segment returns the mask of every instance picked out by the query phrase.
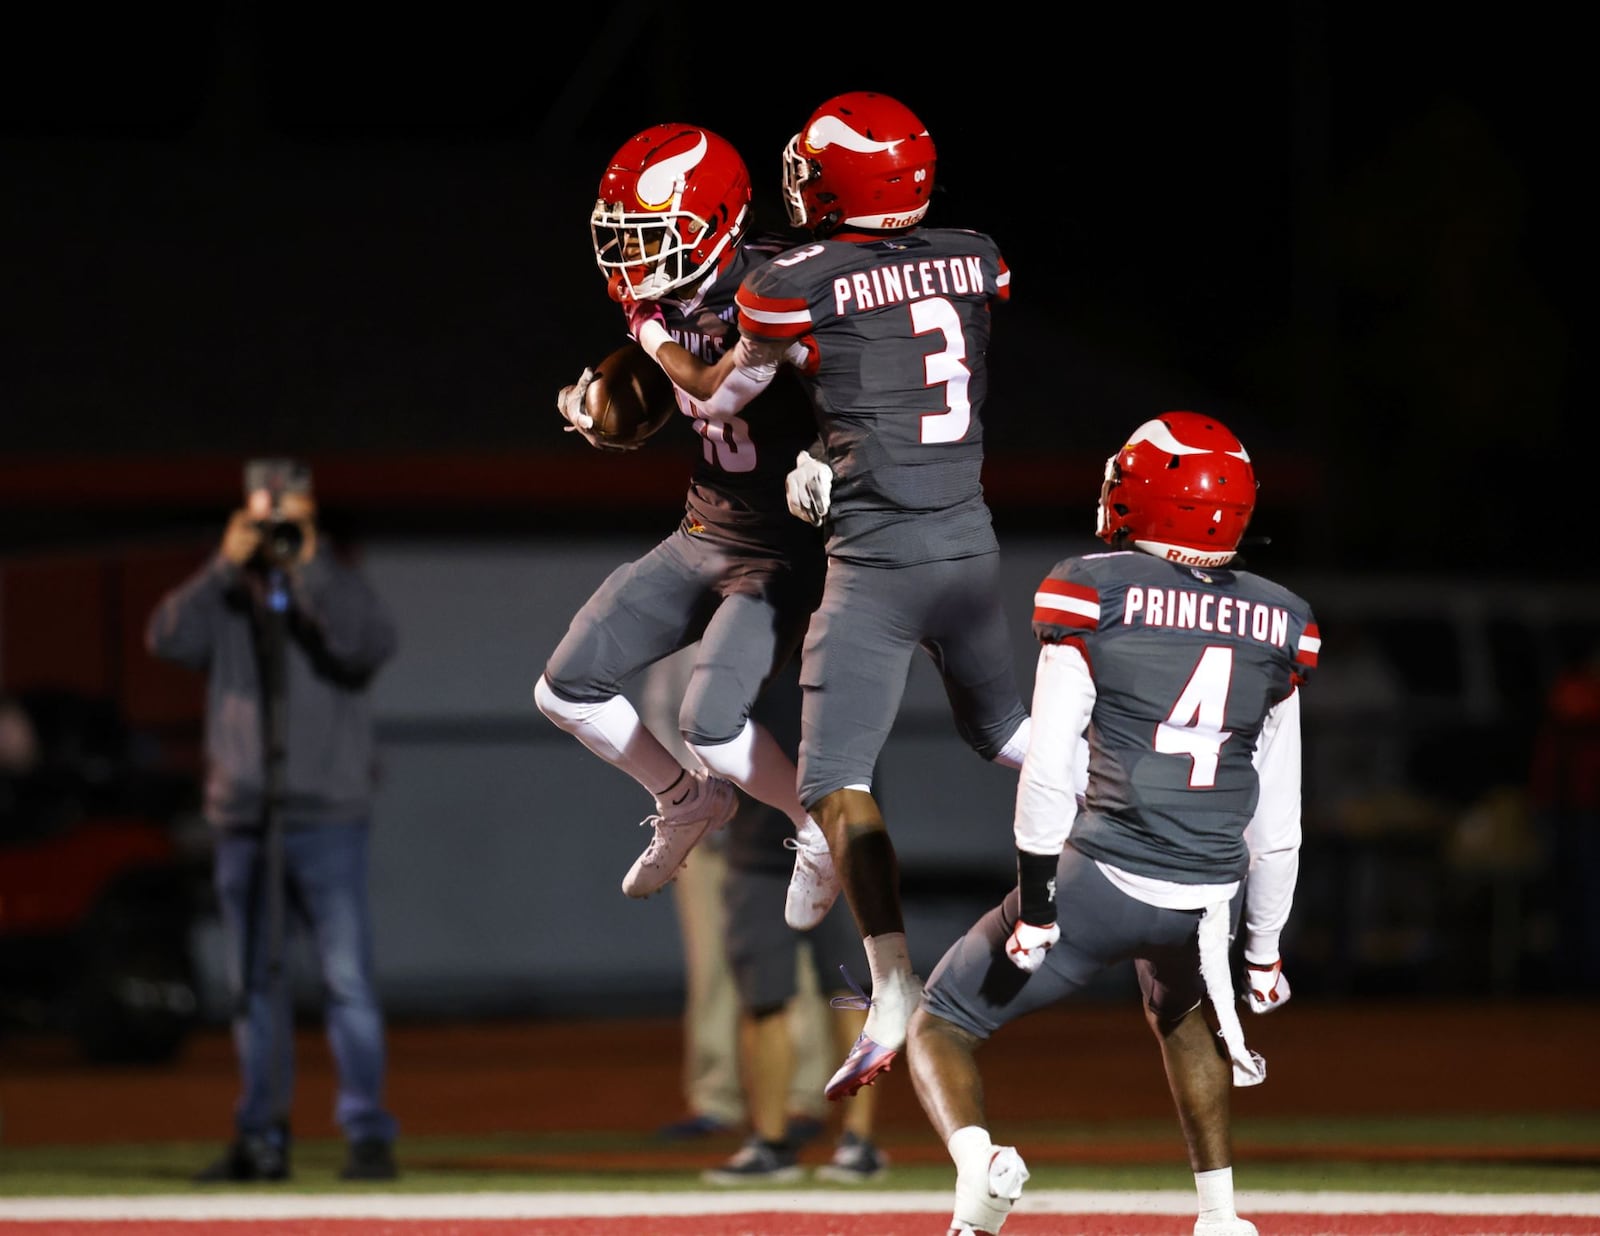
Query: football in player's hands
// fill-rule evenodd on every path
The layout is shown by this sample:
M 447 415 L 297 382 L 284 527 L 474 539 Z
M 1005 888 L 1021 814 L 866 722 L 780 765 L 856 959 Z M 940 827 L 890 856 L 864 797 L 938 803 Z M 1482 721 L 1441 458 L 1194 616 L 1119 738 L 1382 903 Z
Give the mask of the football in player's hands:
M 633 341 L 628 341 L 593 367 L 593 378 L 583 393 L 584 409 L 592 420 L 590 432 L 597 445 L 619 449 L 634 449 L 660 430 L 678 408 L 672 383 L 663 370 Z

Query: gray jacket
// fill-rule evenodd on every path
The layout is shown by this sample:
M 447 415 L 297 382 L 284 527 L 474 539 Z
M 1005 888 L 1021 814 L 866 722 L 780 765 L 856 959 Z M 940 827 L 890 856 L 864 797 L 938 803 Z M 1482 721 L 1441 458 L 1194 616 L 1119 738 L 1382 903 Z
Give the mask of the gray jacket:
M 396 630 L 387 608 L 358 572 L 339 563 L 320 543 L 312 561 L 289 571 L 291 603 L 288 637 L 284 822 L 291 825 L 351 822 L 369 814 L 375 776 L 375 745 L 367 691 L 374 674 L 396 652 Z M 214 827 L 230 829 L 260 828 L 265 816 L 262 678 L 255 624 L 266 592 L 261 575 L 232 565 L 220 553 L 161 600 L 147 623 L 146 642 L 151 654 L 207 673 L 205 816 Z

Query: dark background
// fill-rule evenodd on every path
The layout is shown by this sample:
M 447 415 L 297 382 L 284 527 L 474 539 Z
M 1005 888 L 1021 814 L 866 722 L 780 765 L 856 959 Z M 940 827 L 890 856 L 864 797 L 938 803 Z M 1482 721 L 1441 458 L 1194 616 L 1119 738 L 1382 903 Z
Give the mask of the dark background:
M 423 531 L 432 520 L 505 531 L 547 518 L 538 471 L 578 454 L 552 409 L 555 391 L 613 344 L 621 324 L 591 263 L 586 218 L 606 158 L 634 130 L 668 118 L 706 123 L 746 153 L 765 223 L 782 224 L 776 191 L 781 147 L 821 100 L 844 89 L 881 89 L 909 103 L 935 135 L 941 185 L 930 220 L 995 235 L 1014 270 L 1013 300 L 997 325 L 989 425 L 992 497 L 1001 523 L 1087 528 L 1098 465 L 1132 426 L 1161 409 L 1193 406 L 1226 418 L 1256 454 L 1263 482 L 1257 527 L 1276 541 L 1259 565 L 1595 576 L 1569 532 L 1584 521 L 1589 417 L 1577 415 L 1571 346 L 1581 292 L 1577 240 L 1590 135 L 1577 70 L 1582 39 L 1539 7 L 1485 13 L 1368 5 L 981 6 L 967 11 L 777 11 L 632 3 L 560 11 L 474 2 L 416 8 L 292 3 L 14 6 L 0 20 L 0 483 L 8 545 L 181 516 L 180 504 L 126 482 L 115 504 L 94 498 L 108 471 L 224 459 L 230 497 L 240 455 L 280 449 L 323 459 L 405 452 L 445 460 L 487 455 L 528 464 L 526 493 L 408 512 L 404 485 L 364 496 L 361 529 Z M 615 505 L 603 483 L 586 504 L 561 496 L 564 516 Z M 83 457 L 102 469 L 39 473 L 39 462 Z
M 428 795 L 472 804 L 521 775 L 552 818 L 608 817 L 594 796 L 632 789 L 598 768 L 570 779 L 571 745 L 528 706 L 526 690 L 565 616 L 574 539 L 625 532 L 645 544 L 677 521 L 694 444 L 681 423 L 632 456 L 601 455 L 562 430 L 554 395 L 623 337 L 590 252 L 588 216 L 606 160 L 637 129 L 671 119 L 705 124 L 736 143 L 752 169 L 760 226 L 777 226 L 780 150 L 822 100 L 847 89 L 895 94 L 927 123 L 941 156 L 931 222 L 993 234 L 1013 270 L 1012 302 L 996 311 L 985 483 L 1006 546 L 1086 546 L 1104 459 L 1148 416 L 1184 406 L 1220 415 L 1253 451 L 1261 485 L 1251 566 L 1307 587 L 1330 649 L 1307 701 L 1306 875 L 1297 893 L 1296 983 L 1302 991 L 1597 992 L 1592 793 L 1568 840 L 1528 790 L 1535 766 L 1595 768 L 1596 688 L 1570 733 L 1542 741 L 1553 682 L 1598 645 L 1600 576 L 1589 538 L 1593 419 L 1577 402 L 1589 372 L 1573 348 L 1588 287 L 1589 42 L 1553 10 L 1352 4 L 1100 5 L 787 11 L 630 3 L 566 9 L 467 2 L 431 7 L 225 2 L 8 6 L 0 25 L 0 689 L 64 690 L 66 705 L 123 713 L 139 740 L 114 768 L 155 769 L 187 805 L 197 785 L 201 680 L 147 657 L 141 625 L 157 598 L 216 544 L 250 454 L 293 452 L 314 464 L 325 526 L 340 539 L 382 545 L 393 568 L 462 563 L 455 574 L 397 576 L 434 616 L 421 624 L 407 702 L 379 732 L 420 796 L 387 812 L 382 907 L 438 957 L 413 911 L 437 890 Z M 502 915 L 482 936 L 517 941 L 525 889 L 499 902 L 478 886 L 515 867 L 528 807 L 499 801 L 471 820 L 495 866 L 452 865 L 468 908 Z M 907 901 L 978 891 L 973 871 L 947 872 L 907 842 Z M 29 876 L 9 851 L 0 869 L 39 903 L 48 877 L 75 874 L 82 906 L 106 872 L 43 855 Z M 482 671 L 494 689 L 457 718 L 439 665 Z M 117 858 L 73 822 L 49 836 L 82 858 Z M 471 550 L 488 547 L 519 563 L 514 582 L 480 573 Z M 124 1052 L 131 1032 L 110 1018 L 88 1023 Z M 463 790 L 444 772 L 504 760 Z M 78 751 L 82 721 L 57 726 Z M 74 972 L 41 954 L 40 973 Z

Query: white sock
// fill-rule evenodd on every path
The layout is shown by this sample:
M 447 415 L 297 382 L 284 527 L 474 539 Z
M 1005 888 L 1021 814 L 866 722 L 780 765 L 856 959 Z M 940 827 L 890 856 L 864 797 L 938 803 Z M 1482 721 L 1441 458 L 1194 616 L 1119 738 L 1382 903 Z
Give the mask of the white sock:
M 911 966 L 904 932 L 895 932 L 866 937 L 863 942 L 868 958 L 874 999 L 879 998 L 880 991 L 891 986 L 902 986 L 911 976 Z M 888 991 L 881 991 L 885 995 L 890 995 Z
M 1232 1167 L 1194 1173 L 1199 1202 L 1198 1218 L 1208 1220 L 1230 1220 L 1236 1218 Z
M 748 720 L 740 734 L 728 742 L 711 746 L 689 743 L 691 750 L 711 772 L 732 782 L 751 797 L 784 813 L 798 829 L 807 817 L 798 797 L 796 785 L 796 767 L 769 731 L 755 722 Z
M 863 941 L 868 958 L 872 984 L 871 993 L 872 1003 L 864 1030 L 875 1041 L 883 1046 L 897 1050 L 904 1044 L 907 1024 L 920 996 L 920 986 L 912 972 L 904 932 L 896 932 L 868 937 Z
M 946 1145 L 959 1174 L 965 1171 L 986 1173 L 989 1161 L 994 1149 L 990 1136 L 984 1127 L 968 1125 L 955 1130 L 947 1140 Z

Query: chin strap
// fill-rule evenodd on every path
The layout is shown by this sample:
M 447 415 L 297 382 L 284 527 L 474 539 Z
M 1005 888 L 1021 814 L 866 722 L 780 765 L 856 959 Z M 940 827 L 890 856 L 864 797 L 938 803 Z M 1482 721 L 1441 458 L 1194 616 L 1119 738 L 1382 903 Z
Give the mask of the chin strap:
M 1199 941 L 1200 966 L 1207 993 L 1217 1017 L 1220 1035 L 1227 1047 L 1232 1066 L 1233 1085 L 1242 1087 L 1259 1084 L 1266 1079 L 1266 1063 L 1261 1055 L 1247 1048 L 1238 1016 L 1228 957 L 1229 941 L 1229 903 L 1225 901 L 1207 906 L 1199 925 Z

